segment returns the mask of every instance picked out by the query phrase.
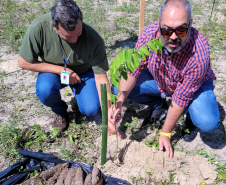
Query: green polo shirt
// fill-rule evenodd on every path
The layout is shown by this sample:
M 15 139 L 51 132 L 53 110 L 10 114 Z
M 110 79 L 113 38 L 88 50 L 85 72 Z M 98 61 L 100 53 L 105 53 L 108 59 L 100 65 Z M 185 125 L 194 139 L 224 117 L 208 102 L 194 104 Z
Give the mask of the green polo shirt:
M 73 44 L 69 43 L 63 39 L 59 39 L 56 32 L 51 24 L 51 14 L 49 13 L 38 17 L 32 22 L 27 31 L 25 35 L 21 46 L 19 51 L 19 55 L 25 60 L 31 63 L 38 61 L 39 56 L 43 62 L 64 66 L 62 54 L 60 46 L 60 41 L 62 44 L 62 48 L 65 59 L 67 58 L 72 49 L 72 52 L 67 63 L 67 67 L 71 69 L 76 73 L 80 75 L 85 73 L 92 68 L 95 74 L 101 74 L 105 73 L 109 68 L 105 48 L 104 42 L 100 35 L 89 25 L 83 22 L 82 25 L 82 33 L 77 42 Z

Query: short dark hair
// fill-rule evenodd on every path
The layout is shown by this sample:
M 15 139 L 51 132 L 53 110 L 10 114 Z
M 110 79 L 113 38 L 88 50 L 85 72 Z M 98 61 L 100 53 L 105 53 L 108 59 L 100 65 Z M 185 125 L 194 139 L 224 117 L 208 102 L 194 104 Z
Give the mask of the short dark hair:
M 64 29 L 72 31 L 76 29 L 77 24 L 77 20 L 80 19 L 82 22 L 82 13 L 80 9 L 77 5 L 73 0 L 59 0 L 59 1 L 55 3 L 51 10 L 51 14 L 52 18 L 53 26 L 59 29 L 59 23 Z

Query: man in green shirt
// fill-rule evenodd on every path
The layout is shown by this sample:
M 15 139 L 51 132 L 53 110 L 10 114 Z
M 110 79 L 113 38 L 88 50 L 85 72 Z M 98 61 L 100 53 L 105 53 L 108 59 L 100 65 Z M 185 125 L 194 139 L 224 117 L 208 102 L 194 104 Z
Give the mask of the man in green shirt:
M 73 0 L 59 0 L 53 7 L 50 13 L 40 16 L 33 20 L 26 33 L 19 51 L 19 65 L 22 69 L 39 72 L 36 84 L 36 93 L 40 101 L 45 105 L 51 108 L 54 113 L 56 113 L 56 117 L 53 123 L 53 127 L 64 130 L 68 127 L 68 123 L 67 104 L 61 99 L 60 90 L 70 84 L 70 86 L 75 95 L 80 112 L 89 116 L 94 116 L 101 110 L 100 101 L 100 83 L 107 83 L 107 90 L 109 93 L 109 83 L 106 73 L 109 69 L 104 42 L 100 35 L 90 26 L 83 22 L 81 10 Z M 111 123 L 109 126 L 109 134 L 114 133 L 115 131 L 114 127 Z

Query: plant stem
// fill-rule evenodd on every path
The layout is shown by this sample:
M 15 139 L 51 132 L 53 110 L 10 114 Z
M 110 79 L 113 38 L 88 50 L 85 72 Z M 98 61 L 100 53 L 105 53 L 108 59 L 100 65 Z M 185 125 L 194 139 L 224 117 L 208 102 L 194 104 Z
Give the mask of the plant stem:
M 101 165 L 104 165 L 106 162 L 107 144 L 107 140 L 108 124 L 108 114 L 107 97 L 107 92 L 106 83 L 101 83 L 100 88 L 101 86 L 101 97 L 102 113 L 102 142 L 101 159 Z

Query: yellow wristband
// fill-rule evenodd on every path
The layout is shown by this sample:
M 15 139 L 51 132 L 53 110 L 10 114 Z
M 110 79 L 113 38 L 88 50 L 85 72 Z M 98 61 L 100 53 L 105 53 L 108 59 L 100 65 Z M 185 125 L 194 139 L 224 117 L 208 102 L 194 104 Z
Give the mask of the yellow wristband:
M 111 100 L 111 94 L 109 93 L 107 93 L 107 100 Z
M 167 136 L 170 140 L 171 138 L 172 133 L 170 132 L 171 133 L 160 132 L 160 136 L 161 135 Z

